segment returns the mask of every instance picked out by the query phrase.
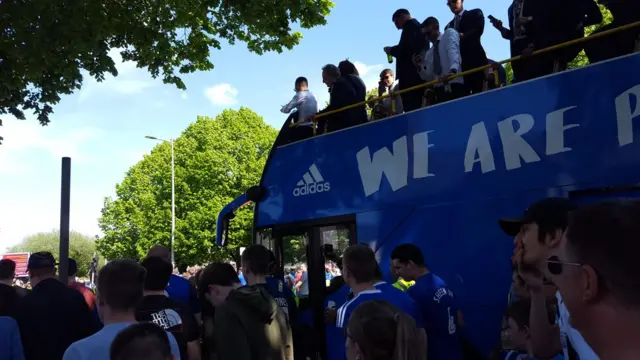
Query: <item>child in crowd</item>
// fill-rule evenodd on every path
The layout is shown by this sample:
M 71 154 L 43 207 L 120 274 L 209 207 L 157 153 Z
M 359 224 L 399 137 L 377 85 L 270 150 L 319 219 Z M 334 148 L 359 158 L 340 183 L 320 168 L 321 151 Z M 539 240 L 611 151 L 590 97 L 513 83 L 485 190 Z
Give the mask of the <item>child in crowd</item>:
M 524 298 L 516 301 L 508 307 L 505 330 L 505 339 L 509 346 L 512 350 L 508 351 L 503 358 L 505 360 L 563 360 L 563 355 L 558 355 L 552 359 L 541 359 L 534 357 L 531 350 L 529 328 L 529 319 L 531 303 L 529 298 Z M 555 320 L 555 307 L 549 306 L 548 318 L 552 324 Z

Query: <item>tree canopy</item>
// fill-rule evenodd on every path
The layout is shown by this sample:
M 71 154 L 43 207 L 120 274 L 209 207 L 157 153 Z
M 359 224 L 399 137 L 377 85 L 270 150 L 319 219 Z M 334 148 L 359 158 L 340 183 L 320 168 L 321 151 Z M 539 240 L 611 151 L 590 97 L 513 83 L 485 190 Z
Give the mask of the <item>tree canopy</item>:
M 69 257 L 75 259 L 78 265 L 78 276 L 87 276 L 89 272 L 91 263 L 96 249 L 94 238 L 77 232 L 71 231 L 69 241 Z M 52 253 L 56 259 L 59 259 L 59 244 L 60 234 L 58 230 L 51 230 L 53 231 L 39 233 L 26 237 L 22 242 L 8 249 L 9 252 L 32 252 L 46 251 Z
M 292 30 L 292 23 L 303 30 L 326 24 L 326 18 L 334 5 L 331 0 L 284 0 L 280 1 L 264 0 L 206 0 L 88 1 L 79 0 L 43 1 L 0 1 L 0 12 L 4 18 L 0 41 L 3 45 L 0 55 L 0 115 L 9 113 L 19 119 L 25 119 L 24 111 L 32 111 L 42 125 L 47 125 L 54 106 L 63 94 L 70 94 L 81 88 L 84 70 L 98 81 L 104 80 L 106 74 L 118 75 L 115 65 L 108 53 L 111 48 L 121 49 L 122 60 L 135 61 L 140 68 L 147 68 L 154 78 L 161 77 L 163 81 L 184 89 L 185 85 L 178 75 L 213 68 L 209 49 L 221 49 L 223 41 L 232 45 L 238 41 L 246 43 L 249 50 L 258 54 L 270 51 L 281 52 L 298 44 L 302 37 L 300 32 Z
M 176 214 L 175 255 L 177 265 L 193 265 L 206 263 L 214 259 L 231 258 L 234 248 L 251 244 L 252 208 L 248 205 L 236 212 L 236 217 L 230 223 L 230 236 L 227 247 L 222 249 L 215 246 L 216 219 L 221 208 L 252 186 L 258 184 L 268 154 L 277 135 L 277 131 L 265 123 L 262 117 L 246 107 L 238 110 L 225 110 L 215 118 L 199 117 L 175 141 L 175 192 Z M 157 244 L 170 246 L 171 228 L 171 186 L 170 143 L 161 143 L 127 172 L 123 181 L 116 186 L 116 199 L 106 198 L 99 223 L 104 235 L 97 243 L 98 248 L 108 259 L 123 258 L 142 258 L 150 247 Z

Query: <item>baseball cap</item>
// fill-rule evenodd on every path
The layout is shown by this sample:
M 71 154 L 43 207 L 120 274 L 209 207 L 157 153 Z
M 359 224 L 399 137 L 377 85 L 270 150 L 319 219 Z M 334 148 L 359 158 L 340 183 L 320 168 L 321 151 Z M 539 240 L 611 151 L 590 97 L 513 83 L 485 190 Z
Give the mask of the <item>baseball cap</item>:
M 53 256 L 50 252 L 37 252 L 31 254 L 29 258 L 28 263 L 27 270 L 43 269 L 48 268 L 55 268 L 56 262 Z
M 509 236 L 516 236 L 519 232 L 522 225 L 530 223 L 535 223 L 541 226 L 555 228 L 566 228 L 568 223 L 568 216 L 570 212 L 576 209 L 575 205 L 567 199 L 554 197 L 545 199 L 535 203 L 525 210 L 524 214 L 518 218 L 507 218 L 499 219 L 499 223 L 502 230 Z

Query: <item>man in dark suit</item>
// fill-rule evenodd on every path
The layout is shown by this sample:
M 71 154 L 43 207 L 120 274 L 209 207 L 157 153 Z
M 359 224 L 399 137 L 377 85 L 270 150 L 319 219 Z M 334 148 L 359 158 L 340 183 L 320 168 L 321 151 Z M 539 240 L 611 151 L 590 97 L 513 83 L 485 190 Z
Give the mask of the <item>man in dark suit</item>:
M 630 29 L 616 33 L 597 39 L 591 40 L 585 44 L 585 51 L 589 59 L 590 63 L 594 63 L 620 56 L 632 53 L 635 49 L 636 43 L 640 41 L 640 30 L 637 26 Z M 613 16 L 613 21 L 609 24 L 602 27 L 592 33 L 591 36 L 601 32 L 613 29 L 622 26 L 633 23 L 640 20 L 640 2 L 636 0 L 600 0 L 599 3 L 607 7 Z
M 528 16 L 519 19 L 524 25 L 531 43 L 524 52 L 525 54 L 584 37 L 584 27 L 598 24 L 604 20 L 595 0 L 566 0 L 562 1 L 550 0 L 537 0 L 526 2 Z M 574 59 L 583 48 L 584 44 L 576 44 L 572 46 L 562 48 L 545 54 L 537 55 L 532 59 L 536 65 L 535 77 L 543 76 L 566 69 L 568 63 Z
M 445 29 L 453 28 L 459 32 L 460 36 L 460 46 L 462 61 L 462 72 L 467 71 L 479 67 L 487 65 L 487 59 L 486 54 L 481 43 L 481 37 L 484 31 L 485 21 L 483 12 L 479 9 L 465 10 L 463 6 L 464 0 L 448 0 L 448 5 L 455 16 L 453 20 L 447 25 Z M 464 77 L 464 82 L 471 94 L 482 92 L 486 75 L 481 71 Z
M 399 9 L 393 14 L 392 19 L 397 29 L 402 29 L 400 41 L 396 46 L 384 48 L 385 53 L 396 58 L 396 79 L 398 80 L 400 90 L 408 88 L 424 83 L 420 77 L 413 63 L 414 54 L 423 56 L 430 46 L 422 32 L 421 24 L 416 19 L 412 18 L 408 10 L 404 9 Z M 422 95 L 425 90 L 417 90 L 407 93 L 401 94 L 404 109 L 405 113 L 420 108 L 422 104 Z
M 362 89 L 358 89 L 359 79 L 353 75 L 340 76 L 340 72 L 336 66 L 330 64 L 323 67 L 322 72 L 323 82 L 329 87 L 330 95 L 329 105 L 317 114 L 321 114 L 340 109 L 347 106 L 365 101 L 365 94 Z M 366 110 L 365 105 L 319 118 L 318 120 L 318 132 L 322 133 L 336 131 L 367 122 Z

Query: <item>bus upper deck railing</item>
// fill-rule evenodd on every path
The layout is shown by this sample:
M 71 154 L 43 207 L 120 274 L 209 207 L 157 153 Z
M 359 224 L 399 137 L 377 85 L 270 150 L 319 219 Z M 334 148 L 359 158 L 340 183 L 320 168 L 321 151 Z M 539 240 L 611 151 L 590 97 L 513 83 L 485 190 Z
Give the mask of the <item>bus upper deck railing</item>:
M 364 106 L 368 104 L 374 103 L 386 98 L 394 97 L 409 92 L 425 88 L 457 78 L 462 77 L 489 69 L 519 60 L 523 58 L 528 58 L 578 44 L 610 35 L 619 32 L 631 29 L 640 26 L 640 21 L 639 21 L 601 32 L 555 45 L 535 51 L 530 55 L 525 56 L 521 55 L 504 60 L 493 64 L 489 64 L 453 75 L 449 76 L 445 79 L 439 79 L 390 93 L 384 94 L 378 97 L 353 104 L 337 109 L 318 114 L 312 117 L 312 121 L 314 125 L 314 137 L 316 134 L 316 124 L 318 119 L 339 113 L 348 110 Z M 310 119 L 303 119 L 291 124 L 290 127 L 294 127 L 302 123 L 308 122 Z M 392 100 L 392 106 L 395 104 Z

